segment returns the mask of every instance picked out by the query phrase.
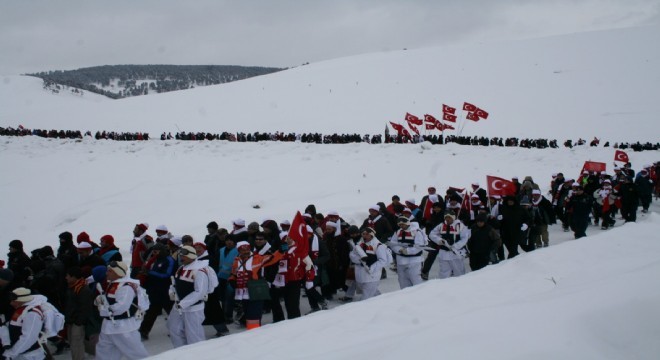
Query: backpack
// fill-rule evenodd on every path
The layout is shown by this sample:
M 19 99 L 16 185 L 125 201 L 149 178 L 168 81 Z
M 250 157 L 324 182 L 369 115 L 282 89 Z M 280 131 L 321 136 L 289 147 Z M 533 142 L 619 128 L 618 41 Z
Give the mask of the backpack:
M 208 279 L 208 282 L 207 295 L 212 293 L 214 292 L 216 287 L 219 285 L 219 281 L 217 276 L 214 270 L 208 266 L 204 268 L 200 269 L 200 271 L 206 274 Z
M 34 295 L 34 298 L 37 300 L 34 304 L 27 306 L 21 317 L 28 313 L 32 309 L 38 307 L 41 311 L 43 315 L 43 324 L 41 332 L 43 337 L 48 338 L 55 336 L 64 328 L 65 320 L 65 316 L 56 309 L 53 305 L 48 302 L 46 297 L 42 295 Z
M 143 287 L 136 283 L 132 282 L 125 282 L 124 284 L 129 286 L 133 289 L 136 294 L 131 305 L 129 309 L 129 315 L 134 316 L 137 320 L 141 319 L 146 311 L 150 308 L 150 303 L 148 295 L 146 291 Z

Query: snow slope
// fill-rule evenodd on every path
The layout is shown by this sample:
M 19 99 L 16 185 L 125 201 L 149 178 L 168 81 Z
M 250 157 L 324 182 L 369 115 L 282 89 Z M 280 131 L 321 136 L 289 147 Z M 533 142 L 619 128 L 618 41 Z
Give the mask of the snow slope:
M 0 126 L 16 126 L 20 123 L 29 128 L 66 128 L 92 130 L 146 131 L 156 136 L 164 131 L 233 131 L 338 132 L 381 133 L 387 121 L 402 121 L 405 113 L 441 115 L 441 103 L 460 108 L 464 100 L 473 103 L 490 112 L 490 119 L 477 123 L 469 122 L 462 133 L 468 135 L 570 138 L 597 136 L 612 141 L 657 141 L 658 125 L 652 120 L 660 111 L 656 89 L 660 76 L 660 47 L 649 45 L 656 42 L 660 29 L 656 26 L 583 33 L 529 40 L 377 53 L 326 61 L 244 81 L 177 92 L 112 101 L 82 101 L 74 106 L 64 106 L 56 102 L 33 102 L 34 91 L 41 91 L 39 86 L 27 92 L 17 91 L 15 84 L 22 84 L 24 78 L 6 77 L 0 84 Z

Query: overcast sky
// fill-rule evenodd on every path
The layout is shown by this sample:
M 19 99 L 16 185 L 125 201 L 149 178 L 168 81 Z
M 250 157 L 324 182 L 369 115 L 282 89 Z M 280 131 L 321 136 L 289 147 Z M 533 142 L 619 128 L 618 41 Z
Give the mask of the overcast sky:
M 660 0 L 408 0 L 235 0 L 156 0 L 68 1 L 0 0 L 0 74 L 5 75 L 51 70 L 69 69 L 110 64 L 190 64 L 251 65 L 285 67 L 363 53 L 469 42 L 531 37 L 584 31 L 654 24 L 660 24 Z

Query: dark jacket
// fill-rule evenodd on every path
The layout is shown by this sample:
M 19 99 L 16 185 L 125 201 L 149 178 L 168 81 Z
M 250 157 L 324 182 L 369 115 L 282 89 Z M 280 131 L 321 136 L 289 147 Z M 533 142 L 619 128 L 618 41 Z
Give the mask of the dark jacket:
M 72 324 L 81 326 L 86 324 L 87 320 L 92 316 L 93 310 L 93 292 L 88 286 L 83 285 L 76 294 L 73 288 L 67 288 L 66 293 L 66 304 L 64 313 L 65 317 L 65 322 L 68 324 Z
M 487 224 L 481 227 L 475 224 L 471 228 L 471 235 L 468 241 L 467 246 L 471 256 L 489 256 L 492 250 L 497 250 L 501 244 L 501 240 L 498 231 L 489 225 Z

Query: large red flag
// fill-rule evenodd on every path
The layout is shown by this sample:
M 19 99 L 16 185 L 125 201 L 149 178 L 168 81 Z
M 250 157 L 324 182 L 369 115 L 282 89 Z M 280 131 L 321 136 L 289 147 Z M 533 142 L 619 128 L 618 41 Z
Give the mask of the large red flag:
M 437 120 L 436 118 L 431 115 L 427 114 L 425 114 L 424 117 L 424 121 L 428 123 L 435 124 L 435 123 Z
M 443 120 L 452 122 L 456 122 L 457 118 L 457 116 L 456 115 L 452 115 L 447 113 L 444 113 L 443 116 Z
M 466 117 L 469 120 L 475 121 L 475 122 L 480 120 L 480 118 L 473 112 L 469 112 Z
M 296 242 L 296 248 L 295 252 L 302 258 L 308 255 L 309 251 L 309 242 L 308 238 L 307 225 L 299 210 L 295 216 L 291 224 L 288 236 Z
M 630 162 L 629 161 L 629 158 L 627 154 L 624 151 L 618 150 L 615 151 L 614 160 L 626 163 Z
M 491 176 L 487 176 L 488 192 L 489 196 L 497 195 L 504 196 L 514 196 L 516 192 L 516 188 L 515 184 L 511 181 L 502 178 Z
M 408 124 L 409 128 L 415 133 L 417 134 L 415 135 L 420 135 L 419 130 L 413 125 L 409 123 Z
M 400 124 L 392 122 L 390 122 L 391 125 L 400 135 L 403 129 L 404 130 L 403 126 Z
M 475 105 L 465 102 L 464 101 L 463 109 L 464 111 L 473 112 L 477 110 L 477 107 Z
M 448 114 L 455 114 L 456 109 L 452 107 L 448 106 L 444 104 L 443 105 L 443 113 Z
M 411 134 L 406 130 L 408 129 L 402 128 L 402 135 L 409 137 L 407 138 L 412 138 Z
M 405 120 L 410 123 L 417 125 L 422 125 L 423 121 L 416 116 L 412 115 L 413 114 L 406 113 Z
M 477 108 L 476 113 L 475 111 L 476 116 L 477 116 L 483 119 L 487 119 L 489 115 L 489 113 L 484 110 Z

